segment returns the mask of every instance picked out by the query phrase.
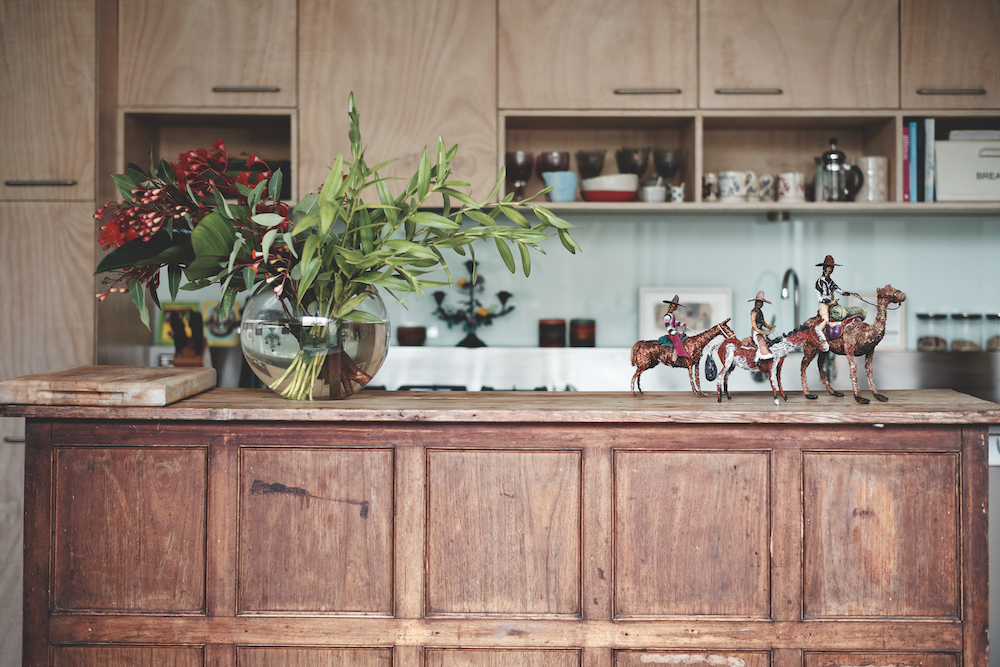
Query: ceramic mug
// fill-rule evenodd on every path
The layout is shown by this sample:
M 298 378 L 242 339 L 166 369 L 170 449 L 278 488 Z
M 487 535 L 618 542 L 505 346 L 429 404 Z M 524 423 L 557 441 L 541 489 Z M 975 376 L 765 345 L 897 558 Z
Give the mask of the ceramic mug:
M 573 171 L 549 171 L 541 173 L 547 187 L 553 187 L 552 191 L 548 195 L 552 202 L 571 202 L 575 201 L 577 184 L 577 174 Z
M 751 171 L 724 171 L 719 174 L 719 192 L 720 200 L 724 202 L 746 201 L 749 193 L 757 191 L 757 177 L 755 173 Z
M 702 181 L 702 201 L 707 202 L 717 202 L 719 197 L 719 183 L 718 174 L 713 172 L 709 172 L 704 174 Z
M 679 185 L 670 185 L 670 201 L 673 203 L 679 203 L 684 202 L 685 189 L 684 184 Z
M 763 174 L 758 177 L 757 197 L 762 201 L 773 201 L 775 197 L 775 177 L 769 174 Z
M 855 201 L 876 202 L 884 202 L 888 200 L 888 158 L 883 156 L 864 156 L 854 158 L 854 164 L 859 167 L 863 175 L 863 183 L 855 198 Z
M 805 174 L 801 172 L 783 172 L 778 174 L 776 185 L 777 200 L 781 202 L 796 202 L 805 201 Z
M 661 203 L 666 201 L 667 187 L 662 185 L 654 185 L 650 186 L 643 186 L 641 190 L 641 196 L 643 201 L 653 203 Z

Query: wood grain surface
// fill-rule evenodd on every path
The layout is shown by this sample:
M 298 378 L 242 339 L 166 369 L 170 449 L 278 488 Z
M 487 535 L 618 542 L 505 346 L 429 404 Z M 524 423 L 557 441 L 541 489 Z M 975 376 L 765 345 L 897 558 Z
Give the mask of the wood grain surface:
M 56 405 L 139 405 L 162 406 L 213 387 L 217 384 L 215 368 L 154 368 L 123 366 L 81 366 L 58 371 L 44 372 L 0 381 L 0 403 Z
M 888 392 L 889 402 L 860 406 L 849 397 L 840 398 L 824 395 L 811 401 L 795 396 L 776 407 L 769 392 L 735 392 L 732 400 L 724 403 L 695 397 L 689 392 L 650 392 L 637 399 L 627 392 L 448 392 L 364 390 L 344 400 L 308 402 L 286 401 L 269 390 L 213 389 L 164 407 L 63 407 L 36 405 L 0 405 L 0 416 L 99 419 L 322 422 L 485 423 L 597 423 L 700 424 L 913 424 L 1000 423 L 1000 405 L 951 390 L 909 390 Z

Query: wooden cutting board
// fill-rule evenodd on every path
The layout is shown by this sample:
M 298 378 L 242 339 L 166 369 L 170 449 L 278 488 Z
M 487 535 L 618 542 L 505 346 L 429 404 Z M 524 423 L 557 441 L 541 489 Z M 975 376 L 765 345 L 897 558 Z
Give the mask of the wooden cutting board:
M 74 405 L 79 406 L 163 406 L 212 388 L 216 386 L 216 372 L 214 368 L 180 368 L 108 366 L 81 366 L 58 371 L 24 376 L 0 382 L 0 404 Z

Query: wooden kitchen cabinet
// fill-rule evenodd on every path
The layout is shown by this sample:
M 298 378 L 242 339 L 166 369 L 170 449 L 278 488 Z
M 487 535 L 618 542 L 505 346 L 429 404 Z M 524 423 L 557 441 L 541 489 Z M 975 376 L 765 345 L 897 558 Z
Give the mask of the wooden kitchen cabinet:
M 1000 0 L 963 0 L 959 2 L 940 2 L 933 0 L 901 0 L 900 13 L 901 57 L 901 102 L 904 107 L 927 109 L 1000 109 L 1000 71 L 997 54 L 997 41 L 1000 34 Z
M 690 109 L 697 105 L 697 4 L 695 0 L 624 0 L 614 3 L 598 0 L 498 0 L 499 108 L 504 109 Z
M 494 0 L 301 0 L 299 31 L 300 84 L 299 118 L 302 141 L 299 157 L 302 192 L 318 191 L 340 151 L 350 161 L 347 104 L 350 91 L 355 93 L 368 166 L 374 166 L 386 160 L 398 160 L 381 171 L 382 175 L 409 179 L 416 171 L 425 145 L 433 163 L 439 136 L 449 147 L 460 146 L 452 168 L 454 177 L 471 184 L 473 197 L 486 198 L 495 183 L 498 168 L 496 142 L 496 6 Z M 389 181 L 390 189 L 397 194 L 405 184 Z
M 96 29 L 94 0 L 3 0 L 0 4 L 0 40 L 4 53 L 4 64 L 0 71 L 0 176 L 0 200 L 94 200 L 96 97 Z
M 294 107 L 296 103 L 296 0 L 119 0 L 118 63 L 119 70 L 118 101 L 122 107 Z
M 627 392 L 360 392 L 347 400 L 313 404 L 287 402 L 267 390 L 212 390 L 164 407 L 5 405 L 0 416 L 26 417 L 25 663 L 88 667 L 124 663 L 187 665 L 305 665 L 433 667 L 605 667 L 654 663 L 800 667 L 919 664 L 934 667 L 987 667 L 987 427 L 1000 421 L 1000 406 L 947 390 L 894 391 L 889 403 L 865 406 L 830 396 L 775 406 L 767 392 L 747 392 L 722 405 L 684 393 L 638 401 Z
M 5 349 L 0 356 L 0 380 L 72 366 L 93 363 L 94 286 L 94 227 L 92 202 L 0 202 L 0 310 L 4 315 L 0 320 L 0 338 Z
M 851 109 L 897 108 L 899 104 L 899 76 L 896 64 L 899 58 L 898 0 L 833 0 L 817 3 L 806 0 L 775 0 L 764 3 L 700 0 L 699 5 L 699 38 L 700 108 L 711 109 Z

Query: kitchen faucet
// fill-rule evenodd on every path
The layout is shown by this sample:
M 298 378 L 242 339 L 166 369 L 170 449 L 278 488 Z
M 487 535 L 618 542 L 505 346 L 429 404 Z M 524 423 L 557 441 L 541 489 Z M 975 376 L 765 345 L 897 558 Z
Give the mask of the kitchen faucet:
M 796 326 L 801 325 L 800 316 L 800 299 L 799 280 L 797 274 L 793 268 L 789 268 L 785 272 L 782 283 L 781 298 L 785 299 L 789 298 L 789 291 L 788 287 L 790 277 L 792 280 L 792 292 L 794 315 L 794 321 Z

